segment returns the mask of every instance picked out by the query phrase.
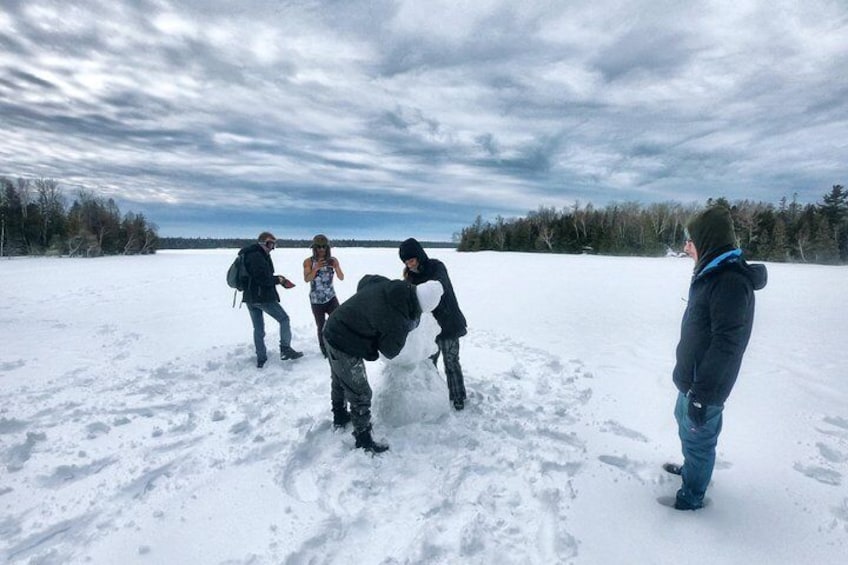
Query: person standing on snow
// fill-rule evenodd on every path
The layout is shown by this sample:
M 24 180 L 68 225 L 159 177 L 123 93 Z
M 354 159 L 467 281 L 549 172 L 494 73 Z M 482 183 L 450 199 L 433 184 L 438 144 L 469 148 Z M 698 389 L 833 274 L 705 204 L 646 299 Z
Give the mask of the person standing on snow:
M 376 361 L 380 353 L 390 359 L 396 357 L 404 347 L 408 335 L 418 324 L 422 312 L 431 312 L 439 302 L 443 291 L 439 282 L 431 282 L 414 287 L 406 281 L 394 280 L 378 275 L 365 275 L 358 284 L 356 293 L 340 305 L 327 320 L 324 329 L 324 339 L 331 371 L 331 403 L 334 427 L 339 430 L 352 421 L 355 446 L 373 454 L 386 451 L 390 446 L 374 441 L 371 434 L 371 407 L 372 391 L 367 379 L 364 360 Z
M 242 302 L 246 304 L 253 326 L 253 334 L 257 360 L 257 367 L 262 368 L 267 360 L 267 352 L 264 340 L 265 334 L 263 314 L 268 314 L 280 324 L 280 350 L 281 360 L 292 360 L 300 358 L 303 354 L 290 347 L 291 337 L 290 318 L 280 304 L 280 299 L 275 287 L 278 283 L 288 290 L 296 285 L 283 276 L 274 274 L 274 266 L 270 256 L 271 251 L 276 247 L 276 238 L 269 232 L 262 232 L 258 238 L 258 242 L 246 247 L 239 252 L 244 256 L 244 265 L 248 275 L 248 283 L 244 290 Z
M 682 445 L 683 466 L 667 463 L 663 466 L 666 471 L 682 476 L 682 486 L 676 493 L 674 508 L 680 510 L 697 510 L 703 506 L 704 497 L 713 472 L 718 437 L 721 431 L 724 405 L 737 379 L 743 356 L 751 334 L 755 307 L 754 291 L 764 288 L 768 280 L 765 265 L 748 265 L 737 247 L 734 228 L 730 212 L 725 206 L 713 206 L 695 215 L 687 224 L 685 251 L 695 262 L 687 306 L 682 319 L 680 340 L 677 346 L 673 381 L 679 392 L 674 412 Z
M 457 411 L 464 409 L 466 398 L 464 379 L 459 358 L 459 338 L 467 334 L 467 322 L 459 307 L 447 269 L 441 261 L 429 258 L 420 243 L 415 238 L 409 238 L 399 246 L 399 256 L 405 265 L 403 273 L 404 278 L 416 286 L 430 280 L 440 282 L 444 290 L 442 300 L 432 313 L 439 324 L 441 331 L 436 340 L 438 351 L 432 358 L 435 366 L 440 354 L 443 356 L 449 399 Z
M 327 357 L 323 336 L 323 329 L 326 319 L 339 305 L 333 285 L 334 274 L 340 280 L 344 280 L 344 274 L 340 266 L 338 259 L 332 256 L 328 238 L 324 234 L 314 236 L 311 247 L 312 255 L 303 261 L 304 281 L 310 284 L 310 300 L 312 312 L 316 322 L 319 347 L 322 354 Z

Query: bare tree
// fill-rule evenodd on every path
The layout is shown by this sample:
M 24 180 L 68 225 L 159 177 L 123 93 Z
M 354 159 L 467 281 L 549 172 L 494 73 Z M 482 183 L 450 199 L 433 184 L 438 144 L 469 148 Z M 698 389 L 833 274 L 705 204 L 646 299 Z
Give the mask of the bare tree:
M 148 254 L 154 251 L 154 246 L 158 240 L 158 226 L 154 223 L 148 223 L 144 233 L 144 241 L 140 251 L 141 254 Z
M 32 253 L 31 243 L 28 236 L 29 207 L 32 197 L 32 185 L 30 179 L 16 178 L 16 190 L 20 203 L 21 225 L 21 236 L 24 246 L 28 253 Z
M 40 235 L 41 245 L 46 248 L 50 244 L 51 226 L 59 220 L 64 214 L 64 203 L 63 198 L 58 181 L 51 179 L 36 179 L 34 183 L 37 195 L 37 202 L 41 218 Z
M 547 224 L 539 225 L 539 234 L 538 238 L 548 249 L 548 251 L 553 251 L 553 243 L 555 236 L 555 229 L 551 225 Z

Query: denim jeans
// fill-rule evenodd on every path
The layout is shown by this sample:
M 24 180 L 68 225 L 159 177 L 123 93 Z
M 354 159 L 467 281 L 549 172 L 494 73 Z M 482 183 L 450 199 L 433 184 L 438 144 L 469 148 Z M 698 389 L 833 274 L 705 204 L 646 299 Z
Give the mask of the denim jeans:
M 267 360 L 267 352 L 264 340 L 265 336 L 264 318 L 262 314 L 267 314 L 279 322 L 280 328 L 280 348 L 290 346 L 291 338 L 290 321 L 289 317 L 279 303 L 275 302 L 267 303 L 246 303 L 250 315 L 253 326 L 253 335 L 257 358 L 259 360 Z
M 679 392 L 675 408 L 675 417 L 678 423 L 684 461 L 681 474 L 683 483 L 677 494 L 678 500 L 682 500 L 690 506 L 697 508 L 703 506 L 703 499 L 711 478 L 715 462 L 717 441 L 722 428 L 722 420 L 723 406 L 707 405 L 704 425 L 696 426 L 688 416 L 688 397 Z

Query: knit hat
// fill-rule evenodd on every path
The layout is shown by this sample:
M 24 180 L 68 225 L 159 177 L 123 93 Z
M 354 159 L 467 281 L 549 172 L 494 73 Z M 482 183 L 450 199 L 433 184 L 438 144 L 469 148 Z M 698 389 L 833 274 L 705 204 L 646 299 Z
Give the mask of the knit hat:
M 420 243 L 414 238 L 409 238 L 402 242 L 399 248 L 399 253 L 400 259 L 404 262 L 415 257 L 420 261 L 424 261 L 427 257 Z
M 428 281 L 416 286 L 416 295 L 422 312 L 432 312 L 438 305 L 441 299 L 443 292 L 443 288 L 440 282 L 436 281 Z
M 719 249 L 730 247 L 736 247 L 736 236 L 730 210 L 723 206 L 717 205 L 706 209 L 694 215 L 689 221 L 686 227 L 689 237 L 692 241 L 700 257 L 705 257 L 711 255 Z

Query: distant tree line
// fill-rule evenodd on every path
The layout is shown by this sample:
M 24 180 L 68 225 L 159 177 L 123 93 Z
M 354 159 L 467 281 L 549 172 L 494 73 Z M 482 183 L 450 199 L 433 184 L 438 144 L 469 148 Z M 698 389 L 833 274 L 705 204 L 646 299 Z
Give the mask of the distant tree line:
M 258 241 L 254 238 L 195 238 L 173 237 L 161 237 L 159 241 L 158 249 L 190 249 L 241 248 Z M 332 239 L 331 244 L 332 248 L 353 247 L 380 248 L 398 248 L 402 241 L 388 240 L 367 240 L 345 239 Z M 312 243 L 312 239 L 277 239 L 277 248 L 309 248 Z M 421 241 L 422 247 L 437 248 L 455 248 L 457 243 L 443 242 L 435 242 Z
M 614 255 L 658 256 L 683 247 L 685 221 L 702 207 L 695 204 L 685 205 L 673 202 L 658 203 L 645 206 L 631 201 L 595 208 L 591 203 L 583 206 L 578 203 L 560 210 L 550 207 L 542 207 L 524 217 L 507 219 L 499 216 L 493 221 L 484 222 L 479 215 L 474 224 L 461 230 L 458 251 L 473 251 L 486 250 L 564 253 L 594 253 Z M 706 205 L 723 204 L 731 210 L 739 243 L 749 258 L 769 261 L 835 264 L 848 262 L 848 192 L 840 185 L 834 185 L 819 203 L 803 205 L 797 202 L 797 194 L 790 202 L 784 196 L 777 205 L 746 200 L 730 203 L 726 198 L 708 199 Z
M 158 241 L 157 226 L 146 219 L 144 215 L 130 212 L 122 216 L 113 199 L 105 199 L 88 190 L 79 190 L 69 208 L 58 181 L 49 178 L 29 179 L 0 176 L 0 256 L 31 255 L 59 255 L 92 257 L 102 255 L 155 253 Z

